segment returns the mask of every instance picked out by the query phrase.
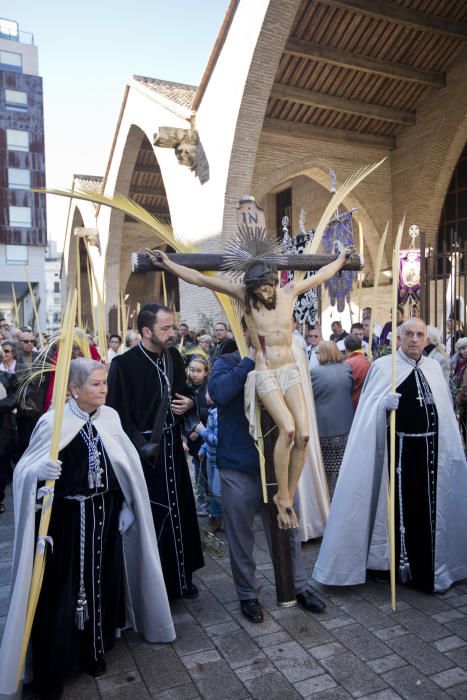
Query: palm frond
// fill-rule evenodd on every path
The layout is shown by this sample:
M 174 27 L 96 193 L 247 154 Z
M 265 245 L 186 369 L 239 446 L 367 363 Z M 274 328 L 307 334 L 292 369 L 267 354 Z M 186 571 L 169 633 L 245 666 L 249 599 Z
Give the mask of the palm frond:
M 312 240 L 308 244 L 302 253 L 307 255 L 316 253 L 318 249 L 327 226 L 334 216 L 338 208 L 344 200 L 351 192 L 357 186 L 386 160 L 384 157 L 381 161 L 373 163 L 360 169 L 347 178 L 343 184 L 338 188 L 328 204 L 319 222 Z M 306 273 L 303 271 L 297 271 L 294 276 L 294 282 L 302 281 Z
M 381 273 L 382 259 L 389 226 L 389 222 L 387 222 L 383 235 L 380 241 L 375 264 L 374 284 L 372 302 L 372 313 L 370 318 L 370 322 L 368 346 L 368 352 L 370 360 L 372 359 L 372 344 L 374 329 L 374 318 L 376 310 L 380 271 Z

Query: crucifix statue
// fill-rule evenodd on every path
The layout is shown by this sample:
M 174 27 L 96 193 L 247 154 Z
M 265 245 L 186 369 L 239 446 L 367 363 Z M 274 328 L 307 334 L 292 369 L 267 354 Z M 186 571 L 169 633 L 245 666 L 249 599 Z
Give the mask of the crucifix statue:
M 238 276 L 242 276 L 241 280 L 218 276 L 206 276 L 196 269 L 180 264 L 160 250 L 146 250 L 147 258 L 154 267 L 163 269 L 194 285 L 229 295 L 242 307 L 252 346 L 256 352 L 254 384 L 258 397 L 278 428 L 278 435 L 274 450 L 274 467 L 278 490 L 273 499 L 277 509 L 278 524 L 281 530 L 300 526 L 293 508 L 293 500 L 304 463 L 309 434 L 308 409 L 305 400 L 297 364 L 292 350 L 293 316 L 294 305 L 298 296 L 317 286 L 337 273 L 347 264 L 359 269 L 362 263 L 351 247 L 347 248 L 336 257 L 328 256 L 333 260 L 317 271 L 315 275 L 298 283 L 280 287 L 277 272 L 278 266 L 284 257 L 280 243 L 266 235 L 264 214 L 250 196 L 242 199 L 239 209 L 239 231 L 227 245 L 223 260 L 223 267 Z M 294 269 L 294 262 L 306 256 L 287 256 L 290 267 Z

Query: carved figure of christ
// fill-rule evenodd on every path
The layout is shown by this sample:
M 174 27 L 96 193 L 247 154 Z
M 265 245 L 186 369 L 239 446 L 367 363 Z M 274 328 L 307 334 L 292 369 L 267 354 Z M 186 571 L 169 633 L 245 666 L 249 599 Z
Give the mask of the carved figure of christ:
M 299 523 L 293 508 L 293 499 L 303 467 L 308 439 L 309 416 L 292 349 L 293 315 L 294 304 L 297 297 L 335 275 L 344 265 L 353 252 L 353 248 L 347 248 L 332 262 L 319 270 L 314 276 L 284 287 L 279 288 L 277 273 L 263 263 L 254 263 L 244 276 L 242 284 L 219 276 L 207 276 L 198 271 L 171 261 L 165 252 L 154 250 L 146 250 L 147 256 L 154 267 L 164 269 L 189 283 L 228 295 L 235 299 L 245 311 L 244 317 L 256 355 L 255 366 L 258 395 L 264 407 L 277 426 L 278 434 L 274 450 L 274 466 L 278 490 L 273 498 L 278 512 L 278 524 L 281 529 L 298 527 Z

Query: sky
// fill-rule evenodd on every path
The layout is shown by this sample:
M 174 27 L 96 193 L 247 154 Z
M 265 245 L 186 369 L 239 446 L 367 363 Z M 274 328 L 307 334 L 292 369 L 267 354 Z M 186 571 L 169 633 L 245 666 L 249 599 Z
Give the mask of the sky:
M 47 186 L 71 189 L 73 173 L 103 175 L 107 162 L 126 83 L 135 74 L 197 85 L 200 81 L 229 3 L 225 0 L 84 0 L 74 3 L 60 0 L 17 0 L 2 4 L 1 16 L 18 21 L 20 30 L 32 33 L 39 52 L 39 72 L 43 79 Z M 57 241 L 59 248 L 63 245 L 68 204 L 63 198 L 47 196 L 48 238 Z

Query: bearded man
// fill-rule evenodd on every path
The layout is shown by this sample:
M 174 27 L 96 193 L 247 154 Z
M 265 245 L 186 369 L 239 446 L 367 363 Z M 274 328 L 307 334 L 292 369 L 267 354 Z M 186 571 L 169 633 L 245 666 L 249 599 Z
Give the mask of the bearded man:
M 332 503 L 329 519 L 313 575 L 319 582 L 330 585 L 351 585 L 365 583 L 366 570 L 389 570 L 388 510 L 387 506 L 388 472 L 388 411 L 396 409 L 396 448 L 395 519 L 396 569 L 401 583 L 406 583 L 426 592 L 443 591 L 453 583 L 467 576 L 467 530 L 465 526 L 465 505 L 467 501 L 467 464 L 447 385 L 438 363 L 423 355 L 426 339 L 426 327 L 422 319 L 412 318 L 400 326 L 401 344 L 396 356 L 396 392 L 391 392 L 391 356 L 385 356 L 375 361 L 368 374 L 353 422 Z
M 195 270 L 172 262 L 164 252 L 147 250 L 148 258 L 154 266 L 171 272 L 189 283 L 229 295 L 239 303 L 245 311 L 244 317 L 256 355 L 254 372 L 250 372 L 250 380 L 245 392 L 250 408 L 250 431 L 256 438 L 254 400 L 251 400 L 251 388 L 256 389 L 256 394 L 278 428 L 278 434 L 274 450 L 274 466 L 278 489 L 274 499 L 278 512 L 278 523 L 280 528 L 298 527 L 299 523 L 293 509 L 293 501 L 298 482 L 303 468 L 309 436 L 309 417 L 299 371 L 292 348 L 293 310 L 297 297 L 335 275 L 344 266 L 353 249 L 346 248 L 336 260 L 322 268 L 314 275 L 297 283 L 279 288 L 277 272 L 271 265 L 263 261 L 255 262 L 249 266 L 244 275 L 242 284 L 224 278 L 204 275 Z

